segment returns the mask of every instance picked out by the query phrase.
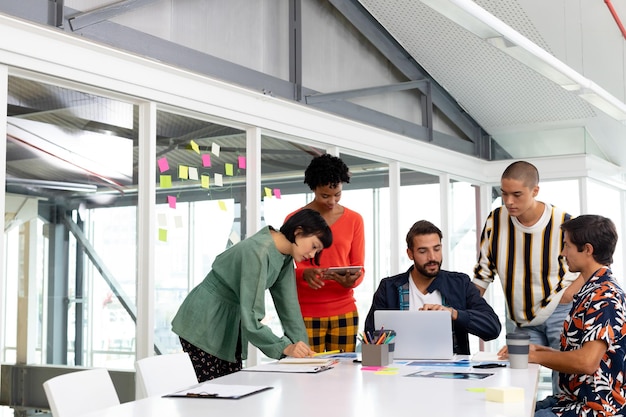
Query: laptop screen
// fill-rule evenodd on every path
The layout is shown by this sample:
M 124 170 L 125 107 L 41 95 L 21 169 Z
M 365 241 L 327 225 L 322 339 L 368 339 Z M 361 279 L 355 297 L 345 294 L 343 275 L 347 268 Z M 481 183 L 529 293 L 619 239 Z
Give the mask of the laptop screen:
M 453 347 L 452 324 L 450 312 L 446 311 L 417 311 L 395 310 L 378 310 L 374 312 L 375 325 L 377 329 L 382 327 L 386 330 L 392 330 L 396 331 L 394 355 L 394 359 L 450 359 L 454 358 Z

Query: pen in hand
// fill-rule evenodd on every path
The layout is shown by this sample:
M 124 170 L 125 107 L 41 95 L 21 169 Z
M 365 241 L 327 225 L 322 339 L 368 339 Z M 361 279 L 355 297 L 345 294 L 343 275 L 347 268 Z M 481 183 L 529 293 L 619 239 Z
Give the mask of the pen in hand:
M 342 353 L 344 351 L 342 350 L 330 350 L 332 351 L 327 351 L 313 354 L 314 357 L 317 356 Z

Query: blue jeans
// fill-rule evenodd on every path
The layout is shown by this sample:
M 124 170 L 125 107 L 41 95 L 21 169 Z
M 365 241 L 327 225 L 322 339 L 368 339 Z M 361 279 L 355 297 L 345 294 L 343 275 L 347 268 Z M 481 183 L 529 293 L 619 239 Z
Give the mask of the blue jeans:
M 552 407 L 557 404 L 557 398 L 554 396 L 549 396 L 542 400 L 537 402 L 535 410 L 534 417 L 553 417 L 558 416 L 552 411 Z
M 564 326 L 564 322 L 572 307 L 571 303 L 558 304 L 555 310 L 549 318 L 542 324 L 535 326 L 522 327 L 521 329 L 530 334 L 530 343 L 552 347 L 553 349 L 560 350 L 560 336 Z M 559 393 L 558 380 L 558 372 L 552 370 L 552 386 L 553 394 Z M 511 320 L 507 319 L 506 327 L 508 332 L 515 331 L 517 327 Z

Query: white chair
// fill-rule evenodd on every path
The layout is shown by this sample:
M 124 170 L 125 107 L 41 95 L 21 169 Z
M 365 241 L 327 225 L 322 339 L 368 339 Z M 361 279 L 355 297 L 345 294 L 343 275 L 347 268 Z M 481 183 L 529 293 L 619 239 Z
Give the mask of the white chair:
M 135 361 L 136 377 L 136 399 L 155 396 L 160 396 L 180 390 L 198 383 L 195 371 L 192 362 L 187 353 L 178 353 L 152 356 Z
M 106 369 L 91 369 L 64 374 L 54 377 L 44 382 L 43 386 L 53 417 L 79 417 L 88 412 L 102 409 L 120 404 L 119 398 L 109 373 Z

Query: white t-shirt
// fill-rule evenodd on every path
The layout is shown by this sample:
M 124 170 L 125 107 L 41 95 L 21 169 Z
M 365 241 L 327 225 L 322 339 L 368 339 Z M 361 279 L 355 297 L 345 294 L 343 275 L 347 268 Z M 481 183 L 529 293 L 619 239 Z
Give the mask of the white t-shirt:
M 435 304 L 442 305 L 442 298 L 441 293 L 437 290 L 430 293 L 423 294 L 417 287 L 414 282 L 410 275 L 409 278 L 409 311 L 417 311 L 425 304 Z

